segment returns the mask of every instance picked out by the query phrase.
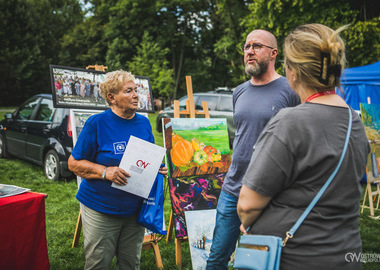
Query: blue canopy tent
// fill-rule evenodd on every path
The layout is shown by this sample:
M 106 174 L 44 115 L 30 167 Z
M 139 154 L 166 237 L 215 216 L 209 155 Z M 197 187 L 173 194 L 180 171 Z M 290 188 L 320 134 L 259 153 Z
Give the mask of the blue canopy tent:
M 337 91 L 354 110 L 360 111 L 360 103 L 368 103 L 368 97 L 371 104 L 380 104 L 380 61 L 369 65 L 344 69 L 341 78 L 341 82 L 344 95 L 341 94 L 339 90 Z
M 360 103 L 380 104 L 380 61 L 369 65 L 344 69 L 341 78 L 341 83 L 344 95 L 338 90 L 336 92 L 345 99 L 346 103 L 350 105 L 352 108 L 358 112 L 360 112 Z M 366 183 L 366 175 L 362 178 L 361 183 Z

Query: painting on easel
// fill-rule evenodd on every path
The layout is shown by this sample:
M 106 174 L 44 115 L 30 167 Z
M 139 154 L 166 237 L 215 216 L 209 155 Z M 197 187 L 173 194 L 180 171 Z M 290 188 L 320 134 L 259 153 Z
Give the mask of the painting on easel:
M 231 163 L 231 159 L 226 119 L 210 118 L 204 119 L 194 118 L 174 118 L 170 119 L 163 119 L 164 133 L 167 163 L 170 171 L 170 176 L 175 178 L 180 177 L 215 174 L 227 172 Z
M 225 175 L 225 173 L 221 174 L 217 174 L 204 176 L 199 176 L 180 178 L 168 178 L 169 185 L 169 189 L 172 205 L 172 210 L 174 221 L 175 234 L 177 238 L 187 236 L 187 232 L 185 218 L 185 211 L 199 210 L 212 209 L 216 209 L 217 203 Z
M 192 269 L 197 270 L 202 270 L 206 268 L 207 260 L 209 256 L 210 250 L 212 244 L 213 232 L 215 225 L 216 209 L 210 210 L 186 211 L 186 222 L 188 225 L 188 234 L 190 250 L 192 265 Z
M 380 105 L 376 104 L 368 104 L 360 103 L 360 108 L 362 120 L 365 127 L 365 131 L 368 139 L 369 140 L 373 142 L 380 141 Z

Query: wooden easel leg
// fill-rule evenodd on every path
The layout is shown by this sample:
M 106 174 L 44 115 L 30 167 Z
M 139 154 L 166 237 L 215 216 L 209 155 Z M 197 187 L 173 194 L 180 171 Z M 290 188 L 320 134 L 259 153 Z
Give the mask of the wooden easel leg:
M 144 236 L 144 240 L 142 248 L 142 251 L 150 249 L 153 249 L 154 254 L 156 263 L 158 269 L 164 269 L 161 256 L 158 244 L 156 235 L 154 234 L 152 235 L 146 235 Z
M 77 218 L 77 223 L 74 236 L 72 244 L 72 248 L 77 247 L 79 240 L 82 227 L 81 212 L 79 209 L 78 220 Z
M 163 269 L 163 265 L 161 256 L 158 244 L 159 243 L 153 242 L 151 244 L 154 252 L 156 264 L 158 269 Z
M 380 198 L 380 192 L 379 183 L 376 184 L 377 190 L 377 203 L 376 210 L 378 210 Z
M 364 196 L 362 206 L 361 213 L 363 213 L 365 206 L 366 199 L 368 194 L 368 185 L 367 183 L 367 187 L 366 187 Z
M 166 242 L 169 243 L 171 239 L 174 225 L 174 223 L 173 210 L 171 210 L 169 222 L 168 227 L 166 239 Z
M 371 185 L 368 181 L 367 183 L 368 195 L 369 199 L 370 213 L 371 216 L 374 216 L 374 210 L 373 201 L 372 190 Z
M 176 264 L 181 270 L 182 268 L 182 257 L 181 242 L 183 241 L 179 240 L 181 239 L 175 238 L 175 250 L 176 260 Z

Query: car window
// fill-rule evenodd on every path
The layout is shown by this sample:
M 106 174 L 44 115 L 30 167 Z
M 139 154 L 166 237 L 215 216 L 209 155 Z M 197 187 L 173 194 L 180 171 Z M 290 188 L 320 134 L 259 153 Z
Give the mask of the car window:
M 48 121 L 50 122 L 53 115 L 54 110 L 53 101 L 49 99 L 43 99 L 40 104 L 38 111 L 36 115 L 35 120 L 44 121 Z
M 181 110 L 185 110 L 186 108 L 186 102 L 188 98 L 186 98 L 188 97 L 184 98 L 179 101 L 180 109 Z
M 217 105 L 219 97 L 220 96 L 215 95 L 211 96 L 212 95 L 200 95 L 198 99 L 195 104 L 195 109 L 198 110 L 203 110 L 202 101 L 206 101 L 208 105 L 208 109 L 211 110 L 216 110 Z
M 65 110 L 66 109 L 58 108 L 55 112 L 54 116 L 53 117 L 53 122 L 56 123 L 61 123 L 66 115 Z
M 220 111 L 227 111 L 231 112 L 233 111 L 232 96 L 232 95 L 230 96 L 221 96 L 221 98 L 218 109 Z
M 39 98 L 37 97 L 35 98 L 29 102 L 21 106 L 15 118 L 18 119 L 25 120 L 29 120 L 31 117 L 33 113 L 34 109 L 38 103 Z

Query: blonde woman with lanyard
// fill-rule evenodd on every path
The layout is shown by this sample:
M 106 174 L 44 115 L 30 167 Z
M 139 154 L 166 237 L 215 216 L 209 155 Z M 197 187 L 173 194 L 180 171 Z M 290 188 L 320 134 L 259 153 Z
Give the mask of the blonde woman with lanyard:
M 282 250 L 280 269 L 360 269 L 362 264 L 352 257 L 358 256 L 362 249 L 359 228 L 359 203 L 361 196 L 360 180 L 364 174 L 368 154 L 370 149 L 360 117 L 333 90 L 340 85 L 340 77 L 345 59 L 345 46 L 338 33 L 345 28 L 335 30 L 320 24 L 309 24 L 298 27 L 286 38 L 284 47 L 285 57 L 286 76 L 292 89 L 299 95 L 302 103 L 296 107 L 283 109 L 270 121 L 258 140 L 249 166 L 245 175 L 238 203 L 238 213 L 242 223 L 240 228 L 243 233 L 278 236 L 284 238 L 287 231 L 292 227 L 335 169 L 341 156 L 349 120 L 348 110 L 352 110 L 352 126 L 348 147 L 338 172 L 322 196 L 291 239 Z M 250 231 L 245 230 L 250 226 Z

